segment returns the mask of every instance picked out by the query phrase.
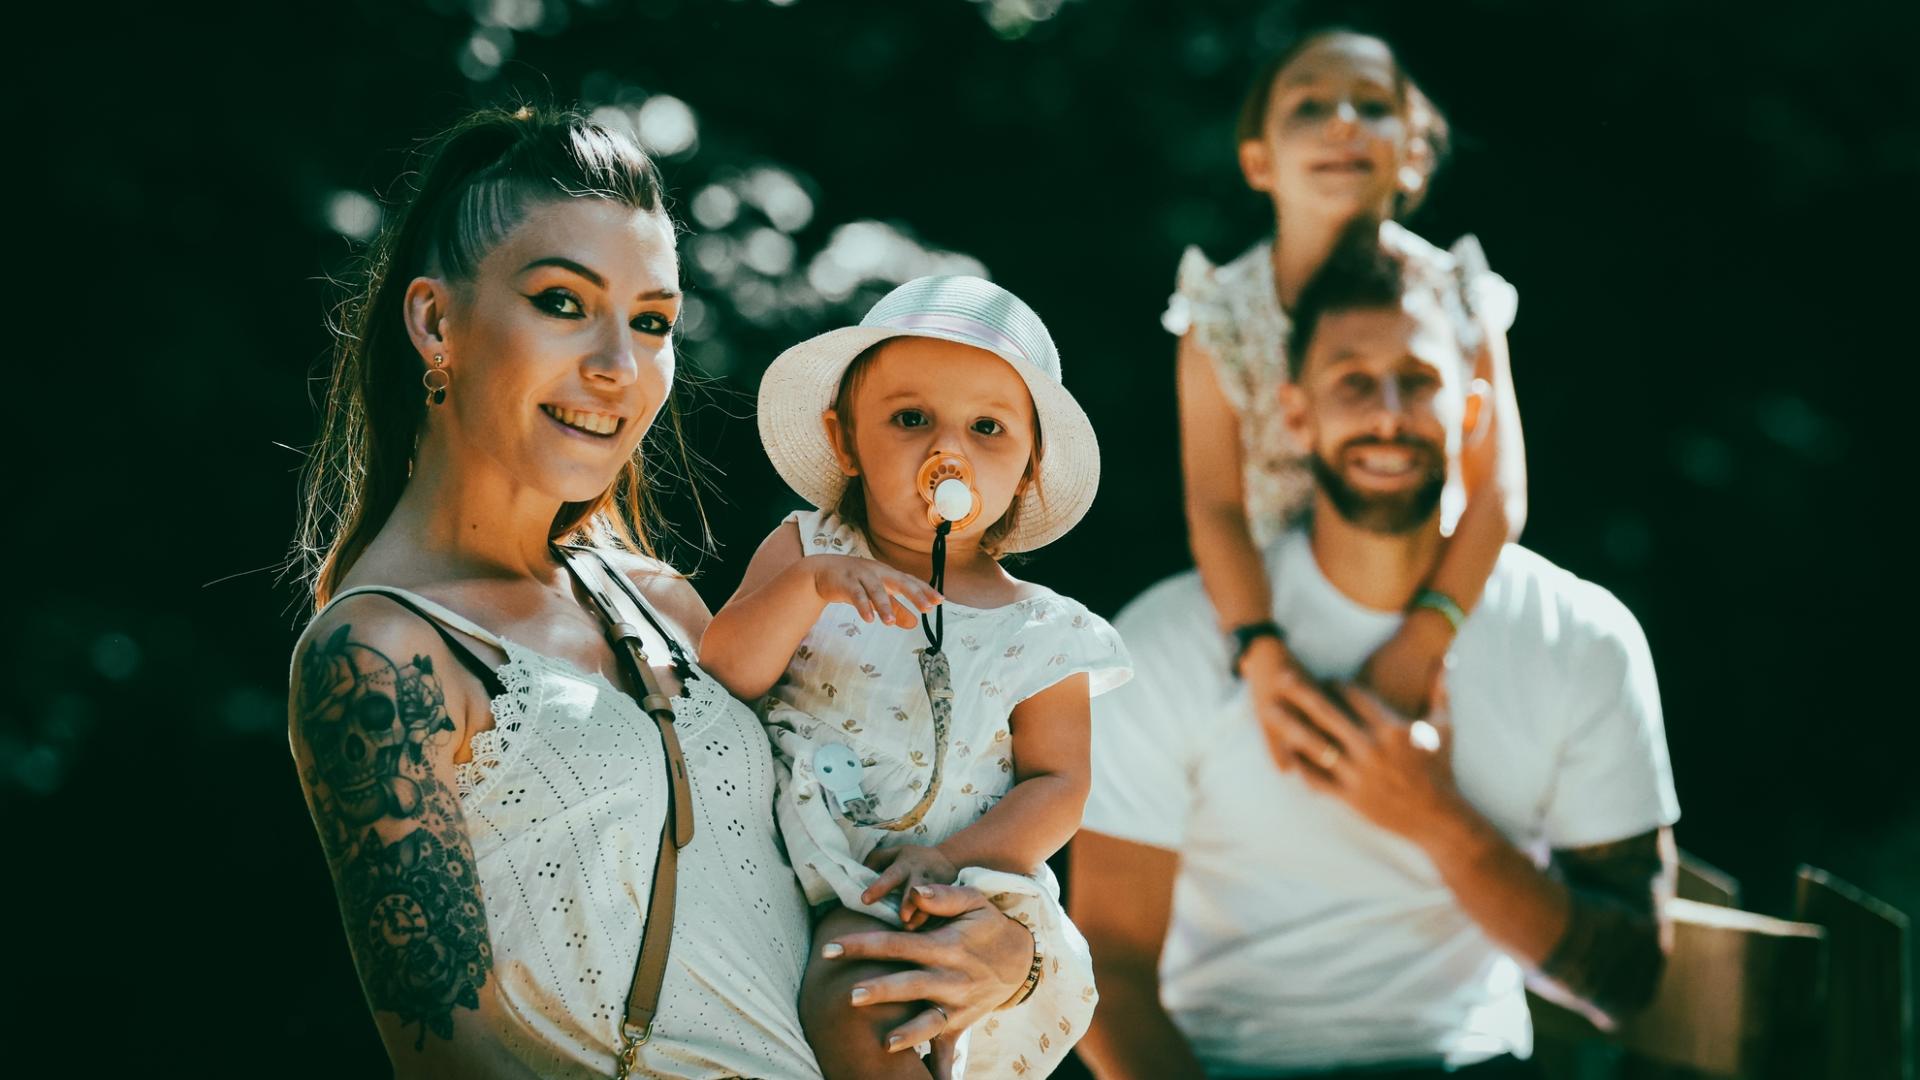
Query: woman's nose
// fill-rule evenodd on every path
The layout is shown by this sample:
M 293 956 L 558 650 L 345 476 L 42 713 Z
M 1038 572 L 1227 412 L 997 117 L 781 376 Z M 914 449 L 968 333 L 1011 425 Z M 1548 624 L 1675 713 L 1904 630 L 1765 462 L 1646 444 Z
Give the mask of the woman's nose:
M 616 325 L 614 331 L 606 336 L 583 361 L 583 367 L 588 379 L 619 386 L 629 385 L 637 380 L 640 364 L 633 346 L 632 335 L 624 325 Z

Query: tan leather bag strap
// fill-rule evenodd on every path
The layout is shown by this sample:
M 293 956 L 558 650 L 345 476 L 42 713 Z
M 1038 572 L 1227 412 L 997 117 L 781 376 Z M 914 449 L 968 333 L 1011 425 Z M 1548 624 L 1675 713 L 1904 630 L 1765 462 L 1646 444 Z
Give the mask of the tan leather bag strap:
M 626 1005 L 625 1040 L 617 1062 L 616 1077 L 626 1077 L 633 1069 L 639 1047 L 647 1042 L 658 1010 L 669 957 L 676 898 L 678 850 L 691 841 L 694 831 L 690 784 L 675 726 L 672 698 L 663 692 L 645 650 L 638 628 L 624 619 L 586 561 L 586 551 L 559 546 L 556 550 L 572 575 L 600 611 L 610 644 L 631 682 L 644 690 L 640 705 L 657 723 L 666 765 L 671 797 L 664 817 L 641 946 Z M 639 612 L 670 642 L 668 632 L 636 596 Z M 601 560 L 601 568 L 608 574 L 616 573 Z

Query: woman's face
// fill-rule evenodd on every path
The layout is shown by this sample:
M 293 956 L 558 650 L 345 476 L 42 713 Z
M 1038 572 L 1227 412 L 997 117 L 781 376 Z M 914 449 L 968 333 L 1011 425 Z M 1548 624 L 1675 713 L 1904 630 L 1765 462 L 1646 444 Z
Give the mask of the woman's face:
M 880 346 L 851 395 L 853 456 L 841 458 L 843 469 L 862 478 L 870 531 L 894 542 L 919 549 L 931 541 L 933 533 L 916 480 L 921 466 L 935 450 L 960 454 L 971 464 L 982 512 L 966 529 L 953 533 L 956 539 L 976 539 L 1004 516 L 1025 483 L 1034 448 L 1034 406 L 1024 380 L 1007 362 L 982 349 L 937 339 L 901 336 Z M 830 421 L 831 437 L 840 418 Z
M 1242 165 L 1251 186 L 1270 195 L 1288 213 L 1304 213 L 1344 220 L 1360 212 L 1381 212 L 1404 181 L 1400 168 L 1408 162 L 1408 127 L 1398 92 L 1394 60 L 1383 42 L 1363 36 L 1337 35 L 1309 47 L 1274 76 L 1261 140 L 1241 144 Z
M 540 202 L 481 262 L 473 279 L 448 289 L 442 342 L 426 341 L 423 353 L 444 352 L 451 383 L 445 404 L 429 409 L 426 439 L 436 440 L 456 465 L 488 461 L 518 485 L 559 501 L 589 501 L 602 495 L 631 456 L 671 389 L 675 366 L 672 335 L 680 300 L 673 230 L 666 216 L 601 198 L 583 197 Z

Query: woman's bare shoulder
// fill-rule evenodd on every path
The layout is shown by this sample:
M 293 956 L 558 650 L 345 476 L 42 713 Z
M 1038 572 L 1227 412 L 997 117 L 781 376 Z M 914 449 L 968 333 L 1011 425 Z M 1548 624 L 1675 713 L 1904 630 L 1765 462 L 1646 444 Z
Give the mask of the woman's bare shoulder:
M 329 605 L 315 617 L 301 634 L 296 647 L 296 658 L 318 650 L 337 649 L 347 642 L 390 655 L 401 652 L 414 653 L 424 651 L 437 642 L 437 634 L 422 618 L 389 598 L 375 593 L 359 593 Z M 296 662 L 294 677 L 298 678 L 300 670 Z

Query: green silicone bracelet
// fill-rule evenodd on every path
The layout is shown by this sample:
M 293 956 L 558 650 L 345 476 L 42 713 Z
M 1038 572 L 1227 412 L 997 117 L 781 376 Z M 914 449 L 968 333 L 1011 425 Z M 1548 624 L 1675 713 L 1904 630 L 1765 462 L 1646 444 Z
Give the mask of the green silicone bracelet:
M 1442 615 L 1449 623 L 1455 634 L 1459 632 L 1467 617 L 1466 613 L 1457 602 L 1443 593 L 1430 589 L 1423 589 L 1416 596 L 1410 605 L 1410 609 L 1428 608 Z

